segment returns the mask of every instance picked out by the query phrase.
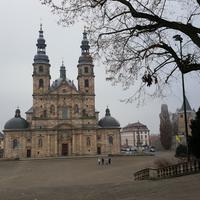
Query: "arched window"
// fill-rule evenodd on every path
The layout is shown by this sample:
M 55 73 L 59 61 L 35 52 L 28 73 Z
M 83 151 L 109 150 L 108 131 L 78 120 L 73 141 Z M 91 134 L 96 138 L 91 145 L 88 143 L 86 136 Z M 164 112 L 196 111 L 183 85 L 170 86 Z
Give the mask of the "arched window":
M 42 138 L 39 138 L 38 141 L 38 147 L 42 147 L 43 145 L 43 143 Z
M 67 107 L 63 107 L 62 110 L 62 119 L 68 119 L 68 108 Z
M 113 136 L 109 136 L 108 139 L 109 144 L 111 144 L 112 146 L 113 142 Z
M 74 111 L 75 113 L 79 113 L 79 108 L 77 104 L 74 106 Z
M 87 146 L 90 146 L 91 144 L 90 137 L 87 137 L 86 142 Z
M 84 85 L 85 87 L 89 87 L 89 80 L 87 79 L 84 80 Z
M 84 70 L 85 73 L 88 73 L 89 69 L 88 71 L 88 67 L 85 67 Z
M 39 72 L 43 72 L 43 66 L 39 66 Z
M 17 139 L 14 139 L 12 143 L 13 150 L 14 149 L 18 147 L 18 143 Z
M 40 79 L 39 82 L 39 88 L 43 88 L 44 87 L 44 83 L 43 79 Z
M 53 114 L 54 116 L 55 112 L 55 107 L 56 106 L 52 105 L 50 107 L 50 114 Z

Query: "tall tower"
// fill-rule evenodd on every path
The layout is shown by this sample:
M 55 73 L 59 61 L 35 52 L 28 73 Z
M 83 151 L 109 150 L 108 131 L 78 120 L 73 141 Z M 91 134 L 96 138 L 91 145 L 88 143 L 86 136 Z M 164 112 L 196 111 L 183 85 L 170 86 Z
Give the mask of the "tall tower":
M 183 103 L 181 108 L 178 112 L 178 130 L 179 134 L 183 134 L 185 135 L 186 133 L 185 128 L 185 124 L 184 109 L 184 105 Z M 191 120 L 195 118 L 195 113 L 194 109 L 192 109 L 187 98 L 187 97 L 185 98 L 186 104 L 186 109 L 187 123 L 188 121 L 187 126 L 189 135 L 191 135 L 191 127 L 190 129 Z
M 81 46 L 81 56 L 79 57 L 78 66 L 77 64 L 78 70 L 78 78 L 77 76 L 78 82 L 78 89 L 80 93 L 81 94 L 82 94 L 84 98 L 83 101 L 83 113 L 84 111 L 86 115 L 91 116 L 95 116 L 95 100 L 94 81 L 94 77 L 95 79 L 93 68 L 94 68 L 92 56 L 90 55 L 89 50 L 90 49 L 89 42 L 87 38 L 87 34 L 86 30 L 84 30 L 83 34 L 83 38 L 80 48 Z
M 39 95 L 47 93 L 49 89 L 50 85 L 50 78 L 51 80 L 50 73 L 50 68 L 49 59 L 47 55 L 46 54 L 45 48 L 46 48 L 45 40 L 43 36 L 42 24 L 41 23 L 39 33 L 39 37 L 37 40 L 37 45 L 36 43 L 37 49 L 37 53 L 34 57 L 33 70 L 33 76 L 32 74 L 33 80 L 33 96 L 35 95 Z
M 88 39 L 87 38 L 87 34 L 85 30 L 84 30 L 83 34 L 83 38 L 80 48 L 81 46 L 81 55 L 79 58 L 78 71 L 78 78 L 77 76 L 78 82 L 78 90 L 82 93 L 90 95 L 94 95 L 94 77 L 93 67 L 94 67 L 92 58 L 89 52 L 89 48 L 90 48 Z

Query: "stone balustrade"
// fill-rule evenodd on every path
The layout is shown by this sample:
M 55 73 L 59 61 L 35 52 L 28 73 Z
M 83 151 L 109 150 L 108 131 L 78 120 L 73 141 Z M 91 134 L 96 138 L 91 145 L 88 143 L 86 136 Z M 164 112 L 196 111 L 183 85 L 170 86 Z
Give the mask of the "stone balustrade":
M 193 160 L 193 161 L 176 164 L 161 168 L 155 169 L 151 168 L 147 168 L 134 173 L 135 180 L 150 180 L 167 178 L 174 177 L 191 174 L 196 173 L 200 173 L 200 160 Z

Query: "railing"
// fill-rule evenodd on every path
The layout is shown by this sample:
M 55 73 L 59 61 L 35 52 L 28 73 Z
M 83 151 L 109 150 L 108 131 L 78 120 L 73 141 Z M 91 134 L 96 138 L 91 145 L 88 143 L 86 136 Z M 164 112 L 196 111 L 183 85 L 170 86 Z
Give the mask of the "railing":
M 161 168 L 155 169 L 151 168 L 147 168 L 134 173 L 135 180 L 150 180 L 167 178 L 180 176 L 190 174 L 196 173 L 200 173 L 200 160 L 193 160 L 195 161 L 186 162 L 173 165 Z

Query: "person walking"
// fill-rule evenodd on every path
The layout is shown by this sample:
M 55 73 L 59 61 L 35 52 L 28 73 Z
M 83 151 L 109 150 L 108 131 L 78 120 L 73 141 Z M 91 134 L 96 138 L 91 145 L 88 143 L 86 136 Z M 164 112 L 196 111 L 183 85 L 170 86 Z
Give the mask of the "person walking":
M 101 163 L 103 166 L 104 164 L 104 158 L 102 156 Z
M 111 162 L 111 157 L 109 157 L 108 159 L 108 163 L 110 166 Z
M 101 160 L 98 156 L 98 158 L 97 161 L 99 166 L 101 164 Z

